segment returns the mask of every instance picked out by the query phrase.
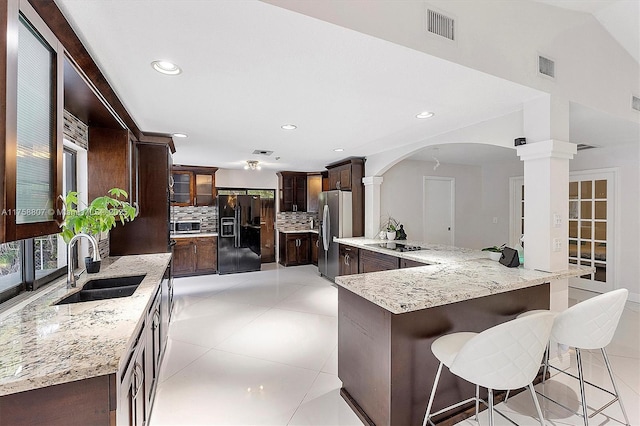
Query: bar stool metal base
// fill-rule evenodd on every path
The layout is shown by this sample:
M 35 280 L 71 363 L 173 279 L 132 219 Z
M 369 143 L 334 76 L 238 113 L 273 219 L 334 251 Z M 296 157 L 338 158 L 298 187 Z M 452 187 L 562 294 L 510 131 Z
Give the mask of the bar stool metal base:
M 540 392 L 536 392 L 544 398 L 552 402 L 577 415 L 581 415 L 585 426 L 588 426 L 588 419 L 592 418 L 616 402 L 618 402 L 624 417 L 626 426 L 631 426 L 622 401 L 619 396 L 619 392 L 612 371 L 608 357 L 604 348 L 600 348 L 614 389 L 613 392 L 607 389 L 601 387 L 584 379 L 581 353 L 580 349 L 574 347 L 576 354 L 577 361 L 578 377 L 572 374 L 554 366 L 549 363 L 548 358 L 546 360 L 545 370 L 551 368 L 561 373 L 569 376 L 578 380 L 580 388 L 582 413 L 574 411 L 565 405 L 547 396 Z M 586 408 L 585 383 L 604 392 L 614 397 L 613 399 L 594 411 L 589 415 Z

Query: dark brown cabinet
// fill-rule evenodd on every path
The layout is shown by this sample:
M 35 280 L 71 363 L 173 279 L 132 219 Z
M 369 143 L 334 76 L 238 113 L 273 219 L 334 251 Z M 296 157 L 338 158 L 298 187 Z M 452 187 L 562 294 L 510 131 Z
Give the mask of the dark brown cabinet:
M 359 261 L 359 273 L 366 273 L 398 269 L 400 266 L 400 258 L 393 256 L 368 250 L 360 250 Z
M 180 276 L 197 275 L 215 273 L 217 270 L 217 237 L 198 237 L 176 238 L 176 243 L 173 249 L 173 272 L 174 276 Z
M 356 237 L 364 235 L 364 185 L 361 180 L 364 176 L 364 166 L 365 158 L 353 157 L 326 166 L 328 175 L 328 190 L 337 190 L 350 191 L 352 195 L 352 235 Z
M 303 212 L 307 210 L 307 174 L 303 172 L 283 172 L 277 172 L 278 179 L 279 195 L 279 211 L 284 212 L 293 212 L 298 211 Z
M 215 179 L 216 167 L 205 167 L 174 165 L 172 172 L 172 181 L 171 185 L 172 195 L 171 201 L 173 205 L 182 206 L 208 206 L 213 205 L 216 195 Z
M 129 362 L 124 371 L 120 385 L 120 397 L 117 410 L 117 418 L 118 424 L 129 426 L 141 426 L 145 425 L 148 418 L 148 405 L 146 391 L 150 384 L 145 378 L 147 358 L 146 331 L 145 323 L 142 327 L 130 351 L 130 355 Z
M 310 263 L 311 249 L 311 238 L 308 232 L 298 233 L 282 233 L 281 231 L 279 239 L 279 261 L 282 265 L 287 266 L 305 265 Z
M 350 275 L 359 273 L 359 262 L 360 250 L 354 247 L 342 245 L 339 245 L 339 275 Z
M 169 218 L 169 184 L 171 165 L 171 157 L 170 138 L 163 138 L 164 143 L 146 142 L 143 138 L 135 144 L 136 161 L 135 172 L 137 178 L 134 193 L 137 193 L 138 215 L 135 220 L 124 225 L 119 224 L 110 231 L 110 250 L 112 255 L 123 255 L 156 253 L 169 251 L 169 232 L 168 228 Z
M 319 242 L 319 235 L 316 233 L 312 233 L 310 234 L 311 242 L 311 263 L 317 266 L 318 264 Z
M 400 268 L 407 268 L 423 266 L 427 266 L 429 264 L 406 259 L 400 259 Z

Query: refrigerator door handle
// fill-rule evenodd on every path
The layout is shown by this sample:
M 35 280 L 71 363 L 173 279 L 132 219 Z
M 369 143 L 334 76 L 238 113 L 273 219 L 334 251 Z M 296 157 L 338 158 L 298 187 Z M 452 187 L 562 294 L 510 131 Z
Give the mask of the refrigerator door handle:
M 324 251 L 328 251 L 329 246 L 330 224 L 329 212 L 329 208 L 328 204 L 324 204 L 323 215 L 323 241 Z
M 239 226 L 240 210 L 240 206 L 238 206 L 234 212 L 235 216 L 235 220 L 236 219 L 234 224 L 235 226 L 234 232 L 235 236 L 234 241 L 234 247 L 239 247 Z

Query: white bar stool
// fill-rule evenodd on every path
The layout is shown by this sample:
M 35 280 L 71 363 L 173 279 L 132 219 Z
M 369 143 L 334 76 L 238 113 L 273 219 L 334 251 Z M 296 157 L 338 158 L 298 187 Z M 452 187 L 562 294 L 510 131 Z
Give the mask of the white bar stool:
M 548 311 L 506 322 L 493 327 L 478 334 L 468 332 L 454 333 L 440 337 L 432 343 L 431 348 L 434 355 L 440 362 L 422 425 L 434 425 L 431 419 L 435 416 L 473 401 L 476 403 L 476 418 L 478 413 L 478 402 L 486 403 L 479 398 L 479 385 L 488 389 L 489 425 L 494 426 L 493 389 L 517 389 L 528 385 L 532 394 L 541 425 L 545 425 L 532 383 L 539 369 L 542 356 L 550 336 L 554 315 Z M 452 373 L 461 378 L 476 385 L 476 396 L 433 413 L 430 413 L 443 365 L 447 366 Z
M 597 296 L 579 303 L 567 309 L 556 316 L 551 334 L 551 338 L 561 344 L 573 347 L 576 353 L 578 377 L 549 364 L 548 349 L 544 358 L 544 380 L 549 367 L 579 380 L 583 422 L 585 426 L 588 426 L 588 419 L 596 415 L 617 401 L 619 404 L 627 426 L 631 425 L 622 402 L 606 352 L 605 348 L 611 341 L 616 330 L 628 296 L 628 289 L 618 289 Z M 582 349 L 600 349 L 613 386 L 613 392 L 596 385 L 585 380 L 583 372 L 581 354 Z M 585 383 L 612 395 L 614 399 L 588 415 L 585 393 Z M 556 401 L 541 393 L 540 395 L 570 411 L 572 410 Z M 520 316 L 525 317 L 530 313 L 526 312 Z

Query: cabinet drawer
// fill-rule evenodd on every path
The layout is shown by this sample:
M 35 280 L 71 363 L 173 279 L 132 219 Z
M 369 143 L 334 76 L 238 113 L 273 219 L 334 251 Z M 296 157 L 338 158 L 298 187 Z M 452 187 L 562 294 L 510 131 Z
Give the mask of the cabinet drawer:
M 360 273 L 364 273 L 398 269 L 400 266 L 400 259 L 396 257 L 367 250 L 361 250 L 359 260 L 359 269 Z

